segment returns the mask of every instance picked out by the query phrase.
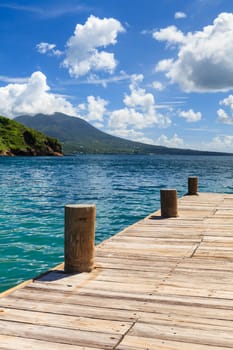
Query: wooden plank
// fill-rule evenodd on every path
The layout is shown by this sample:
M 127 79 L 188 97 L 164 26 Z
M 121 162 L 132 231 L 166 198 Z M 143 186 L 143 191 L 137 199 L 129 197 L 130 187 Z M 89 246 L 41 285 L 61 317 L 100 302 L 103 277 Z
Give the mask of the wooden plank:
M 131 336 L 127 335 L 119 345 L 120 346 L 117 346 L 116 350 L 140 350 L 144 349 L 151 350 L 228 350 L 231 348 L 227 347 L 212 346 L 196 344 L 188 342 L 172 341 L 161 339 L 156 339 L 148 337 Z
M 0 306 L 2 308 L 10 308 L 15 309 L 17 304 L 17 310 L 22 310 L 26 311 L 29 310 L 42 312 L 46 313 L 55 314 L 59 321 L 59 315 L 66 315 L 70 316 L 90 318 L 99 320 L 100 316 L 102 320 L 109 320 L 125 322 L 130 322 L 135 321 L 138 317 L 138 312 L 136 311 L 137 307 L 132 305 L 129 309 L 122 309 L 119 305 L 119 298 L 116 302 L 118 305 L 118 309 L 114 303 L 105 303 L 109 306 L 104 306 L 104 302 L 100 298 L 84 297 L 78 298 L 80 299 L 79 304 L 64 302 L 60 296 L 59 298 L 47 298 L 47 300 L 33 298 L 29 299 L 9 298 L 6 300 L 1 301 Z
M 146 311 L 151 312 L 156 312 L 157 308 L 162 308 L 163 306 L 166 310 L 170 307 L 181 308 L 184 306 L 184 310 L 188 310 L 188 308 L 201 308 L 207 308 L 206 312 L 212 312 L 208 309 L 215 309 L 217 313 L 218 309 L 233 311 L 233 299 L 221 298 L 213 297 L 209 298 L 193 295 L 177 294 L 161 294 L 157 293 L 153 294 L 131 294 L 123 292 L 119 293 L 111 291 L 97 290 L 90 289 L 78 294 L 68 293 L 63 293 L 61 294 L 59 290 L 47 289 L 35 289 L 34 291 L 30 287 L 29 291 L 19 290 L 7 298 L 0 299 L 0 305 L 3 307 L 13 307 L 21 305 L 22 302 L 27 302 L 31 303 L 31 307 L 37 307 L 38 300 L 41 304 L 43 300 L 48 303 L 54 303 L 56 312 L 56 304 L 63 302 L 65 307 L 69 308 L 67 304 L 75 308 L 75 305 L 81 305 L 117 309 Z
M 208 329 L 197 328 L 193 328 L 188 325 L 179 326 L 175 325 L 148 324 L 137 322 L 128 334 L 133 336 L 146 337 L 173 341 L 184 342 L 189 342 L 191 343 L 205 345 L 219 347 L 233 347 L 233 333 L 232 329 L 223 329 L 216 327 L 215 328 L 211 325 Z
M 24 323 L 18 322 L 4 321 L 0 320 L 1 335 L 4 335 L 17 337 L 33 339 L 56 343 L 60 343 L 65 344 L 64 346 L 65 348 L 66 344 L 84 346 L 95 347 L 103 349 L 111 349 L 118 344 L 119 340 L 121 339 L 121 335 L 112 334 L 108 334 L 97 332 L 92 332 L 69 329 L 58 328 L 49 326 L 35 325 Z
M 165 325 L 171 325 L 169 326 L 177 325 L 183 327 L 189 327 L 195 329 L 205 329 L 205 330 L 210 328 L 218 330 L 220 329 L 228 331 L 232 331 L 232 320 L 212 319 L 207 317 L 203 317 L 197 316 L 191 314 L 187 315 L 179 313 L 171 313 L 173 312 L 165 313 L 167 312 L 159 313 L 157 312 L 151 313 L 140 312 L 140 322 L 145 323 L 153 324 L 154 325 L 158 324 Z
M 102 348 L 90 347 L 74 345 L 65 344 L 54 342 L 50 342 L 32 339 L 13 336 L 0 335 L 0 350 L 32 350 L 42 350 L 40 349 L 56 350 L 102 350 Z
M 181 246 L 183 245 L 172 247 L 168 245 L 157 245 L 157 247 L 155 247 L 144 249 L 143 253 L 146 255 L 158 256 L 165 257 L 170 257 L 170 256 L 175 258 L 179 257 L 183 258 L 184 257 L 189 257 L 193 252 L 196 246 L 194 243 L 193 245 L 187 246 Z M 137 249 L 132 250 L 130 247 L 121 248 L 123 247 L 114 245 L 113 247 L 103 247 L 103 250 L 107 250 L 107 252 L 113 255 L 118 253 L 119 251 L 125 254 L 130 256 L 132 253 L 134 257 L 136 255 L 140 256 L 140 247 Z
M 100 261 L 99 257 L 100 258 L 108 258 L 110 262 L 112 258 L 113 259 L 122 259 L 121 262 L 122 266 L 125 264 L 129 265 L 134 266 L 134 264 L 138 265 L 138 268 L 143 265 L 144 265 L 144 270 L 146 265 L 146 269 L 151 269 L 155 268 L 158 264 L 159 262 L 163 264 L 167 263 L 166 264 L 166 266 L 171 265 L 175 266 L 174 265 L 179 261 L 183 259 L 183 257 L 182 256 L 172 257 L 172 256 L 168 259 L 165 257 L 157 255 L 150 255 L 146 254 L 143 250 L 140 255 L 138 253 L 131 250 L 130 253 L 124 252 L 126 251 L 121 251 L 115 250 L 113 255 L 111 250 L 103 250 L 97 249 L 96 252 L 96 262 Z
M 89 331 L 94 332 L 101 332 L 113 334 L 123 334 L 131 327 L 132 323 L 128 322 L 124 322 L 109 320 L 104 320 L 100 318 L 101 314 L 97 317 L 93 318 L 88 317 L 76 316 L 59 315 L 58 318 L 56 314 L 52 314 L 49 309 L 45 310 L 42 312 L 34 311 L 30 311 L 19 309 L 1 308 L 0 313 L 0 320 L 5 321 L 13 321 L 19 323 L 29 323 L 33 325 L 39 325 L 51 327 L 55 327 L 68 329 Z

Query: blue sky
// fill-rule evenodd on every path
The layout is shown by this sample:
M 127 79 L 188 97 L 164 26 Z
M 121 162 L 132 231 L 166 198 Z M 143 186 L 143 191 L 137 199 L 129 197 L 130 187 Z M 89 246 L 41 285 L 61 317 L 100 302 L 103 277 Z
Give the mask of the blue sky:
M 18 115 L 42 113 L 51 114 L 57 111 L 83 118 L 98 128 L 111 134 L 134 140 L 173 147 L 233 152 L 233 8 L 232 1 L 226 0 L 102 0 L 80 0 L 12 1 L 0 1 L 0 41 L 1 45 L 0 60 L 0 114 L 12 118 Z

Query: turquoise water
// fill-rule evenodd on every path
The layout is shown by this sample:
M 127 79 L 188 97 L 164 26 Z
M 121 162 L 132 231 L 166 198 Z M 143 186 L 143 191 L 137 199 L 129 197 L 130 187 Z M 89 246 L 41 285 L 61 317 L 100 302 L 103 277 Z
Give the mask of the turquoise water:
M 64 205 L 75 203 L 95 203 L 97 207 L 97 217 L 96 244 L 159 208 L 159 190 L 164 187 L 177 188 L 180 196 L 187 192 L 187 177 L 191 175 L 199 175 L 199 191 L 205 191 L 233 193 L 233 157 L 183 156 L 152 156 L 100 155 L 84 155 L 68 157 L 42 157 L 34 158 L 20 157 L 14 158 L 0 157 L 0 292 L 24 280 L 32 277 L 63 261 L 63 227 Z

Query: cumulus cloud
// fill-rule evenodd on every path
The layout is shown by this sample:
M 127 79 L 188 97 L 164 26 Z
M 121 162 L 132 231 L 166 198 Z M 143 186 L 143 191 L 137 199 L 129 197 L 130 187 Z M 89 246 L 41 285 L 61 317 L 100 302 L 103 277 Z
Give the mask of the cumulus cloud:
M 195 112 L 191 109 L 187 110 L 189 111 L 181 111 L 179 112 L 179 116 L 185 119 L 186 119 L 187 122 L 196 122 L 201 120 L 202 119 L 202 115 L 201 112 Z
M 176 12 L 174 16 L 175 19 L 182 19 L 187 17 L 187 15 L 183 12 Z
M 128 129 L 115 129 L 114 132 L 112 130 L 108 131 L 115 136 L 118 136 L 123 138 L 132 140 L 134 141 L 153 145 L 154 143 L 153 139 L 151 139 L 145 136 L 143 132 L 132 129 L 126 130 Z
M 100 129 L 104 128 L 104 124 L 100 122 L 94 122 L 92 125 L 97 128 Z
M 42 72 L 38 71 L 32 74 L 24 83 L 10 83 L 4 87 L 0 87 L 0 114 L 10 117 L 14 117 L 22 114 L 33 115 L 38 113 L 51 114 L 59 112 L 82 118 L 93 123 L 99 127 L 104 128 L 108 117 L 108 128 L 116 135 L 123 137 L 127 137 L 142 142 L 149 143 L 153 143 L 153 140 L 147 138 L 141 130 L 148 127 L 157 126 L 165 127 L 170 125 L 171 121 L 168 117 L 161 114 L 156 111 L 154 96 L 139 86 L 143 79 L 142 75 L 133 76 L 130 86 L 130 93 L 125 95 L 123 101 L 124 105 L 122 109 L 115 110 L 111 111 L 107 110 L 108 101 L 100 97 L 88 96 L 85 102 L 76 106 L 69 102 L 65 96 L 52 93 L 47 83 L 46 77 Z
M 110 113 L 108 125 L 109 129 L 118 129 L 122 130 L 131 127 L 137 129 L 142 129 L 156 125 L 162 127 L 166 127 L 170 125 L 171 121 L 168 117 L 157 112 L 155 102 L 154 96 L 139 86 L 143 79 L 143 75 L 133 75 L 131 83 L 129 87 L 130 91 L 129 95 L 126 94 L 123 101 L 125 106 L 124 108 L 116 110 Z
M 36 47 L 39 53 L 43 54 L 47 54 L 47 53 L 51 55 L 58 56 L 62 55 L 62 51 L 61 51 L 57 49 L 56 50 L 56 46 L 55 44 L 51 44 L 44 42 L 42 42 L 38 44 L 37 43 Z
M 121 129 L 121 130 L 126 128 L 129 126 L 133 126 L 138 129 L 142 129 L 146 127 L 148 123 L 148 121 L 146 122 L 143 114 L 139 112 L 132 108 L 121 108 L 123 109 L 119 109 L 112 112 L 109 119 L 108 126 L 112 129 Z
M 14 117 L 23 114 L 33 115 L 38 113 L 51 114 L 57 112 L 61 112 L 70 115 L 79 117 L 89 121 L 95 121 L 99 123 L 98 125 L 103 126 L 104 117 L 106 112 L 107 101 L 99 97 L 88 96 L 86 102 L 75 106 L 71 103 L 63 96 L 50 92 L 50 88 L 47 84 L 46 76 L 42 72 L 38 71 L 32 74 L 30 78 L 26 79 L 26 83 L 15 83 L 9 84 L 4 87 L 0 87 L 0 114 L 9 117 Z
M 159 61 L 157 65 L 156 66 L 155 70 L 160 72 L 163 71 L 168 71 L 172 68 L 173 62 L 173 60 L 171 59 L 164 59 L 160 61 Z
M 176 134 L 175 134 L 170 138 L 163 134 L 156 140 L 156 144 L 163 146 L 170 147 L 182 147 L 184 146 L 184 142 L 182 138 L 181 138 Z
M 210 149 L 213 150 L 223 152 L 233 152 L 233 136 L 231 135 L 221 135 L 213 138 L 209 146 L 210 146 Z
M 156 90 L 160 91 L 164 90 L 164 86 L 161 82 L 157 81 L 155 81 L 152 83 L 152 87 Z
M 225 124 L 233 124 L 233 95 L 229 95 L 229 96 L 221 101 L 220 100 L 220 105 L 225 106 L 229 109 L 229 113 L 227 113 L 224 109 L 220 108 L 217 112 L 218 116 L 218 121 L 219 121 Z
M 99 97 L 89 96 L 87 98 L 87 103 L 81 104 L 78 107 L 83 117 L 88 121 L 95 121 L 102 122 L 104 119 L 104 115 L 106 111 L 106 107 L 108 103 L 107 101 Z
M 138 106 L 143 110 L 149 110 L 147 109 L 154 105 L 154 96 L 150 93 L 146 93 L 145 89 L 143 89 L 139 87 L 139 83 L 143 81 L 143 75 L 135 75 L 132 77 L 132 81 L 129 87 L 131 92 L 130 95 L 125 94 L 124 103 L 128 108 L 132 107 L 134 108 Z
M 172 83 L 178 83 L 183 90 L 187 92 L 218 91 L 226 91 L 233 88 L 233 13 L 220 13 L 211 25 L 204 27 L 202 31 L 190 32 L 186 34 L 183 33 L 173 26 L 162 29 L 153 33 L 153 37 L 157 40 L 166 41 L 168 45 L 177 45 L 178 49 L 177 58 L 161 60 L 156 66 L 156 71 L 163 71 Z
M 82 76 L 92 72 L 101 71 L 112 73 L 115 69 L 117 65 L 117 62 L 113 53 L 104 50 L 107 46 L 116 44 L 118 34 L 125 31 L 123 27 L 119 21 L 113 18 L 105 18 L 101 19 L 92 15 L 87 20 L 85 24 L 77 24 L 73 36 L 67 41 L 66 56 L 63 62 L 63 66 L 67 68 L 71 76 L 76 77 Z
M 157 40 L 158 41 L 167 41 L 167 43 L 168 45 L 185 43 L 186 39 L 185 35 L 181 32 L 183 31 L 178 30 L 176 26 L 169 26 L 169 27 L 161 29 L 160 30 L 153 33 L 153 38 Z
M 54 94 L 49 92 L 50 88 L 47 84 L 46 77 L 42 72 L 38 71 L 33 73 L 26 83 L 21 83 L 9 84 L 3 87 L 0 87 L 0 114 L 9 117 L 14 117 L 18 115 L 25 114 L 34 114 L 39 113 L 52 114 L 55 112 L 61 112 L 66 113 L 72 115 L 77 115 L 77 111 L 70 102 L 66 100 L 63 96 Z

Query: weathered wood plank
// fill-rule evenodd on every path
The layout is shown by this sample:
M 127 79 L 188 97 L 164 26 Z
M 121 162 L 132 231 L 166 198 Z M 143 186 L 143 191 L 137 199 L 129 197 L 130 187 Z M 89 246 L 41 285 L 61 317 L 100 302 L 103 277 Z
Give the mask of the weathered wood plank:
M 12 303 L 13 308 L 16 302 L 18 307 L 24 301 L 29 301 L 34 308 L 39 301 L 43 301 L 56 304 L 61 303 L 63 300 L 64 305 L 71 304 L 70 306 L 81 305 L 95 306 L 98 307 L 120 309 L 124 308 L 126 310 L 138 310 L 152 312 L 156 312 L 156 308 L 169 306 L 172 305 L 176 308 L 183 306 L 187 309 L 191 307 L 204 308 L 208 308 L 205 312 L 210 312 L 209 308 L 218 310 L 218 309 L 229 310 L 233 311 L 233 299 L 221 298 L 214 297 L 208 298 L 195 295 L 175 294 L 161 294 L 157 293 L 153 294 L 143 294 L 129 293 L 125 294 L 123 291 L 118 293 L 111 291 L 87 289 L 77 294 L 72 292 L 61 293 L 60 290 L 41 288 L 34 289 L 30 288 L 28 290 L 20 289 L 9 297 L 0 299 L 0 304 L 3 307 L 8 307 L 8 303 Z
M 56 314 L 52 314 L 49 309 L 42 311 L 44 312 L 34 311 L 27 311 L 20 309 L 1 308 L 0 313 L 0 320 L 5 321 L 13 321 L 19 323 L 26 323 L 34 325 L 40 325 L 44 326 L 61 328 L 77 330 L 81 330 L 95 332 L 101 332 L 113 334 L 123 334 L 131 327 L 132 323 L 109 320 L 104 320 L 96 317 L 94 318 L 89 317 L 75 316 L 59 315 L 58 318 Z
M 69 329 L 59 328 L 50 326 L 34 325 L 25 323 L 8 321 L 4 321 L 0 320 L 1 335 L 5 335 L 17 337 L 33 339 L 56 343 L 63 343 L 65 348 L 66 344 L 72 345 L 99 347 L 102 349 L 111 349 L 118 344 L 121 337 L 120 335 L 112 334 L 108 334 L 97 332 L 92 332 Z
M 92 297 L 81 298 L 79 304 L 64 302 L 62 298 L 47 298 L 47 300 L 32 298 L 29 300 L 25 299 L 13 298 L 8 298 L 7 300 L 3 300 L 0 305 L 1 308 L 10 308 L 15 309 L 17 304 L 17 310 L 29 310 L 36 311 L 58 315 L 57 318 L 59 321 L 59 315 L 66 315 L 70 316 L 90 318 L 99 320 L 100 316 L 102 320 L 110 320 L 124 322 L 130 322 L 135 321 L 138 317 L 138 313 L 132 305 L 130 309 L 123 309 L 119 307 L 119 300 L 117 300 L 118 308 L 114 307 L 114 303 L 106 303 L 110 306 L 105 308 L 103 300 L 101 303 L 101 298 L 90 298 Z
M 128 334 L 134 336 L 146 337 L 152 338 L 159 339 L 182 342 L 188 342 L 196 344 L 206 345 L 211 346 L 218 346 L 233 347 L 233 334 L 232 329 L 217 329 L 217 327 L 213 328 L 213 325 L 207 329 L 193 328 L 187 325 L 181 326 L 174 325 L 148 324 L 137 322 Z
M 220 347 L 196 344 L 184 342 L 164 340 L 165 339 L 156 339 L 148 337 L 129 336 L 127 335 L 116 349 L 117 350 L 140 350 L 144 349 L 151 350 L 228 350 L 231 348 L 227 347 Z
M 75 345 L 63 344 L 55 342 L 50 342 L 26 338 L 12 336 L 0 335 L 0 350 L 32 350 L 39 350 L 43 349 L 54 350 L 65 350 L 63 349 L 70 350 L 102 350 L 102 348 L 87 347 Z

